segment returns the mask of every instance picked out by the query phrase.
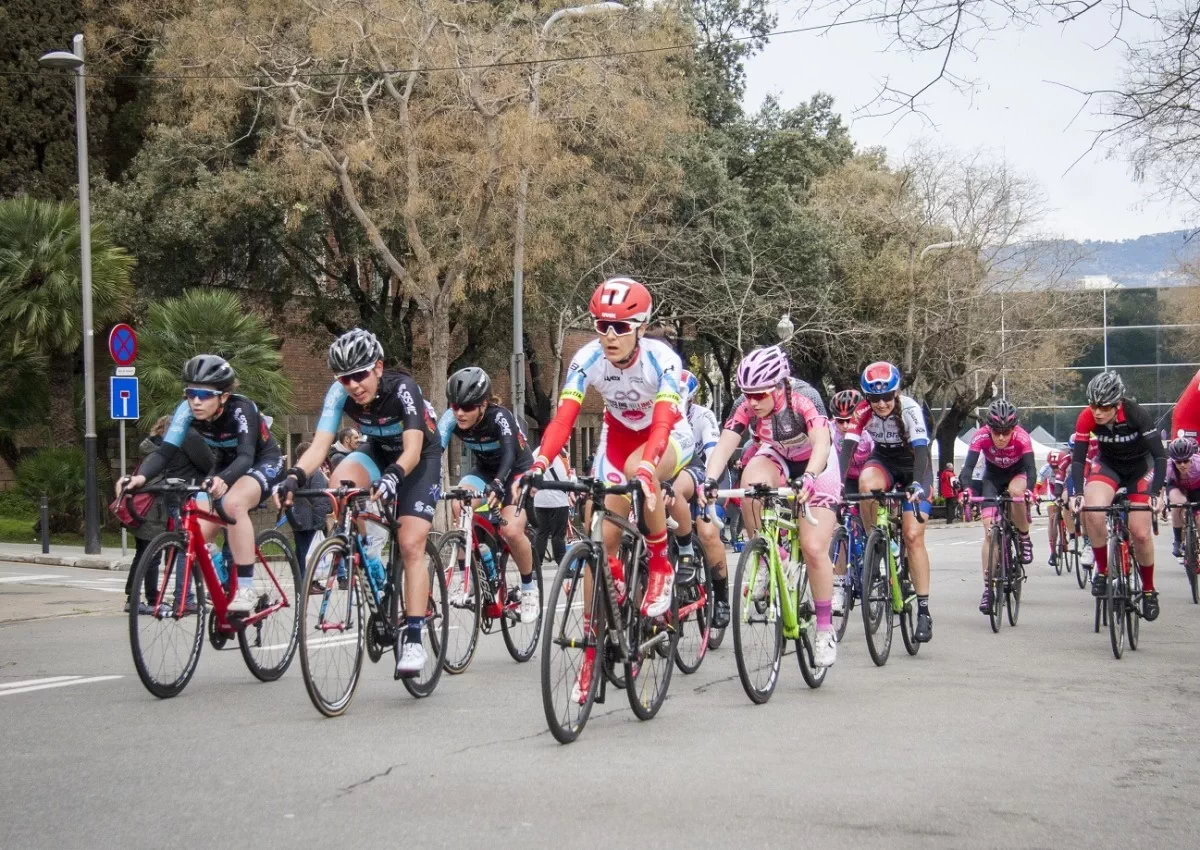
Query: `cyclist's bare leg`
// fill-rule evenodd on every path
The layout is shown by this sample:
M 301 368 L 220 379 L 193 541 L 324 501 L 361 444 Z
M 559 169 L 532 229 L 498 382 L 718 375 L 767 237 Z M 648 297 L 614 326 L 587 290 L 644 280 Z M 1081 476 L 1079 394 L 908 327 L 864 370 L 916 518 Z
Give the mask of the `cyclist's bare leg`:
M 1095 554 L 1098 574 L 1107 574 L 1107 538 L 1105 513 L 1096 511 L 1084 512 L 1081 518 L 1082 526 Z M 1084 501 L 1086 507 L 1105 507 L 1111 505 L 1115 496 L 1115 489 L 1103 481 L 1095 480 L 1085 484 Z
M 863 468 L 859 478 L 859 494 L 868 494 L 876 490 L 884 491 L 889 488 L 889 482 L 884 471 L 877 466 L 869 464 Z M 878 509 L 876 500 L 859 501 L 860 516 L 867 534 L 871 532 L 876 523 Z
M 833 566 L 828 553 L 836 525 L 836 514 L 831 509 L 820 507 L 809 507 L 808 512 L 817 522 L 816 526 L 802 519 L 798 524 L 801 547 L 807 567 L 814 600 L 817 604 L 831 602 L 833 590 Z
M 1057 504 L 1050 502 L 1047 513 L 1048 519 L 1048 541 L 1051 553 L 1055 552 L 1057 547 L 1057 537 L 1059 533 L 1058 517 L 1059 511 Z
M 258 482 L 250 476 L 242 476 L 226 492 L 220 502 L 225 514 L 235 521 L 234 525 L 227 527 L 227 538 L 235 563 L 242 565 L 252 565 L 256 563 L 255 546 L 255 534 L 249 511 L 258 505 L 262 497 L 262 489 Z M 211 541 L 222 524 L 204 520 L 199 521 L 205 541 Z
M 525 532 L 527 524 L 527 514 L 523 509 L 518 516 L 516 504 L 502 508 L 501 515 L 505 522 L 500 527 L 500 533 L 509 549 L 522 577 L 526 578 L 532 574 L 533 550 Z M 514 492 L 513 498 L 516 499 L 518 494 Z M 514 488 L 520 486 L 514 481 Z
M 1171 507 L 1170 513 L 1171 517 L 1171 524 L 1173 529 L 1182 529 L 1184 524 L 1184 515 L 1182 505 L 1186 503 L 1186 496 L 1180 489 L 1173 487 L 1169 489 L 1168 498 L 1168 502 Z
M 400 518 L 396 536 L 405 576 L 405 613 L 410 616 L 425 617 L 429 608 L 430 581 L 427 567 L 425 546 L 432 523 L 424 518 L 404 516 Z
M 691 533 L 693 528 L 690 505 L 695 493 L 695 482 L 690 474 L 684 472 L 677 476 L 672 485 L 675 496 L 669 509 L 670 516 L 677 524 L 674 534 L 682 540 L 687 538 Z
M 741 475 L 739 487 L 744 488 L 759 484 L 766 484 L 774 489 L 785 485 L 778 466 L 768 457 L 755 456 L 748 462 Z M 761 524 L 762 505 L 760 500 L 744 496 L 741 501 L 741 509 L 746 538 L 750 540 L 756 535 Z
M 902 531 L 905 544 L 910 579 L 918 596 L 927 596 L 929 592 L 930 561 L 925 542 L 925 524 L 917 521 L 915 512 L 904 512 L 902 520 Z
M 992 512 L 985 507 L 981 512 L 981 518 L 983 530 L 983 539 L 981 551 L 981 567 L 983 580 L 986 584 L 990 579 L 988 568 L 988 555 L 990 531 L 994 523 L 993 522 Z
M 1020 532 L 1028 534 L 1030 526 L 1030 520 L 1027 505 L 1023 504 L 1011 504 L 1009 508 L 1013 523 Z M 1024 499 L 1026 491 L 1026 482 L 1024 477 L 1017 475 L 1008 484 L 1008 494 L 1015 499 Z
M 1154 566 L 1155 561 L 1154 541 L 1152 533 L 1151 516 L 1150 511 L 1129 511 L 1127 524 L 1134 552 L 1140 565 L 1144 567 Z
M 696 531 L 704 550 L 711 574 L 714 579 L 722 579 L 726 577 L 727 572 L 725 548 L 720 536 L 720 532 L 715 522 L 702 519 L 696 525 Z

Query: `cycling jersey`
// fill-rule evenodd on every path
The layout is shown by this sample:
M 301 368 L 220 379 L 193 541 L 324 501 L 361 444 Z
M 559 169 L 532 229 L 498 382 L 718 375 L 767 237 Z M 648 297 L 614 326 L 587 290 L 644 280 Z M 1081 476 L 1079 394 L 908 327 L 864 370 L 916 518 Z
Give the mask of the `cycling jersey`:
M 827 410 L 819 392 L 809 383 L 801 379 L 791 377 L 787 379 L 789 384 L 812 402 L 813 405 L 822 416 L 828 417 Z M 735 410 L 744 400 L 744 396 L 739 396 L 734 403 Z
M 440 455 L 443 446 L 437 436 L 436 417 L 432 408 L 425 400 L 414 376 L 386 369 L 379 381 L 378 391 L 374 399 L 365 405 L 360 405 L 352 399 L 340 381 L 334 381 L 327 393 L 316 431 L 335 435 L 340 427 L 343 414 L 354 421 L 380 458 L 391 456 L 390 464 L 403 451 L 403 432 L 411 430 L 420 431 L 424 437 L 421 454 L 424 458 Z
M 860 478 L 862 470 L 874 449 L 874 441 L 868 432 L 862 432 L 857 446 L 850 460 L 846 476 L 848 480 Z
M 1198 371 L 1189 382 L 1182 392 L 1174 407 L 1172 414 L 1170 437 L 1175 438 L 1181 436 L 1197 437 L 1200 433 L 1200 371 Z
M 829 421 L 800 389 L 795 379 L 788 379 L 785 387 L 774 389 L 774 411 L 765 418 L 758 418 L 745 397 L 740 400 L 723 427 L 740 435 L 749 432 L 760 445 L 771 447 L 782 457 L 790 461 L 807 460 L 812 454 L 812 444 L 808 434 L 822 428 L 829 434 L 832 443 L 832 428 Z
M 929 437 L 923 412 L 919 404 L 909 396 L 897 395 L 891 414 L 881 417 L 875 414 L 870 404 L 865 400 L 858 405 L 851 417 L 839 459 L 848 469 L 850 453 L 856 449 L 863 433 L 869 434 L 875 445 L 868 462 L 877 461 L 891 483 L 901 481 L 916 482 L 927 492 L 932 488 L 932 470 L 930 466 Z
M 453 410 L 446 410 L 438 423 L 438 431 L 443 449 L 448 445 L 452 436 L 457 436 L 473 454 L 476 467 L 487 475 L 486 482 L 495 479 L 507 483 L 514 472 L 519 473 L 527 471 L 532 464 L 532 455 L 523 432 L 512 413 L 502 406 L 489 403 L 475 426 L 466 430 L 458 427 Z
M 971 442 L 959 478 L 970 479 L 980 456 L 984 456 L 988 469 L 985 474 L 993 468 L 1013 475 L 1024 474 L 1028 483 L 1035 482 L 1036 470 L 1031 436 L 1022 427 L 1016 426 L 1008 443 L 1003 449 L 994 443 L 990 429 L 984 426 L 977 430 Z
M 1065 485 L 1068 490 L 1068 495 L 1073 495 L 1074 491 L 1070 473 L 1072 462 L 1072 456 L 1071 452 L 1065 452 L 1054 469 L 1053 490 L 1055 497 L 1060 496 Z M 1095 458 L 1098 451 L 1098 447 L 1094 440 L 1089 439 L 1087 453 L 1085 459 L 1085 465 L 1090 464 Z
M 706 407 L 695 404 L 689 404 L 687 412 L 687 419 L 693 433 L 694 443 L 692 465 L 701 467 L 705 465 L 708 454 L 717 443 L 719 439 L 721 431 L 717 418 L 714 412 Z
M 1151 494 L 1158 493 L 1165 479 L 1167 456 L 1158 431 L 1148 412 L 1131 400 L 1123 399 L 1118 404 L 1115 417 L 1106 425 L 1097 424 L 1091 408 L 1085 408 L 1079 415 L 1076 425 L 1076 443 L 1072 456 L 1071 474 L 1076 493 L 1081 493 L 1084 481 L 1084 464 L 1088 449 L 1089 438 L 1094 437 L 1098 449 L 1093 469 L 1103 465 L 1116 472 L 1115 479 L 1120 487 L 1128 479 L 1139 477 L 1136 468 L 1148 466 L 1146 458 L 1153 458 L 1153 477 L 1148 489 Z
M 215 474 L 229 486 L 262 464 L 260 484 L 273 483 L 279 472 L 281 453 L 279 445 L 269 431 L 269 419 L 261 414 L 252 400 L 234 393 L 213 420 L 194 420 L 188 400 L 179 402 L 161 447 L 143 463 L 139 473 L 149 479 L 154 478 L 183 443 L 189 427 L 194 427 L 213 451 L 216 467 L 221 470 Z

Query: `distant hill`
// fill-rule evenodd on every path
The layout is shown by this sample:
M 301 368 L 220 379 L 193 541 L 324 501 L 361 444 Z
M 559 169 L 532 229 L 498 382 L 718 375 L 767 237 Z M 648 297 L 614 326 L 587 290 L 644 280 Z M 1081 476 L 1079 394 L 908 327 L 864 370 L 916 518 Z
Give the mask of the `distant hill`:
M 1132 239 L 1117 241 L 1093 241 L 1075 242 L 1084 253 L 1084 259 L 1073 268 L 1072 276 L 1079 278 L 1097 276 L 1106 276 L 1123 287 L 1169 286 L 1180 285 L 1185 282 L 1178 274 L 1180 260 L 1196 259 L 1200 252 L 1200 236 L 1189 230 L 1171 232 L 1147 235 Z

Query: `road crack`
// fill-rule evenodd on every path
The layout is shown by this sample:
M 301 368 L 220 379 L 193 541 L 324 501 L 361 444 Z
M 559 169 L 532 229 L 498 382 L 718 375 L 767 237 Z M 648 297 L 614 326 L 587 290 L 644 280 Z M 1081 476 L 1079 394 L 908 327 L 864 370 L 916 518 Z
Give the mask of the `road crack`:
M 339 798 L 346 796 L 359 788 L 379 779 L 388 777 L 395 769 L 407 766 L 407 762 L 390 765 L 386 770 L 376 773 L 342 788 L 337 796 Z

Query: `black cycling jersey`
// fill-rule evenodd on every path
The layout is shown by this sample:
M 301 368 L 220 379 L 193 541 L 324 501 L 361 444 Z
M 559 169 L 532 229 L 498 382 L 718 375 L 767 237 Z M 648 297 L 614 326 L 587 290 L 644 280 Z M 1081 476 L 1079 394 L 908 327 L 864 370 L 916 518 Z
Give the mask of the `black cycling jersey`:
M 503 406 L 489 403 L 480 420 L 472 429 L 464 430 L 458 426 L 452 410 L 446 410 L 438 423 L 440 445 L 445 449 L 452 436 L 457 436 L 473 454 L 478 467 L 486 472 L 490 478 L 507 482 L 512 474 L 527 471 L 532 464 L 533 458 L 524 433 L 512 413 Z
M 1150 414 L 1131 400 L 1125 399 L 1118 404 L 1116 416 L 1106 425 L 1097 424 L 1092 410 L 1086 407 L 1077 418 L 1075 438 L 1076 442 L 1072 455 L 1071 473 L 1076 493 L 1083 493 L 1084 465 L 1089 446 L 1089 439 L 1094 439 L 1097 446 L 1097 460 L 1115 468 L 1128 468 L 1146 461 L 1148 456 L 1154 459 L 1154 474 L 1150 489 L 1151 494 L 1157 494 L 1165 481 L 1167 457 L 1160 434 Z
M 425 401 L 415 378 L 410 375 L 386 369 L 379 381 L 378 391 L 374 399 L 366 405 L 360 405 L 352 399 L 340 381 L 335 381 L 327 392 L 316 431 L 335 434 L 340 427 L 343 413 L 355 422 L 364 436 L 383 453 L 397 455 L 403 450 L 403 433 L 412 429 L 422 432 L 424 438 L 421 453 L 422 457 L 439 456 L 443 448 L 436 436 L 436 421 L 432 409 Z
M 216 475 L 230 485 L 247 473 L 258 463 L 279 458 L 281 454 L 279 445 L 269 431 L 269 423 L 250 399 L 235 393 L 213 419 L 205 421 L 194 419 L 188 401 L 184 400 L 177 407 L 162 446 L 144 461 L 139 473 L 149 480 L 159 474 L 184 441 L 189 427 L 194 427 L 213 452 Z

